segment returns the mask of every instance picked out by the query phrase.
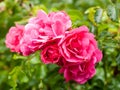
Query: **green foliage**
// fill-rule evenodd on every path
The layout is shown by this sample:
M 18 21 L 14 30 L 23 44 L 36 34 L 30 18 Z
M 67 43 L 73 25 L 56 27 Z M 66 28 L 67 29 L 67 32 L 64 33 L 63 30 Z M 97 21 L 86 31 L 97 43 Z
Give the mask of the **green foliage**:
M 118 20 L 117 15 L 117 14 L 115 6 L 111 5 L 109 5 L 108 8 L 108 16 L 109 16 L 111 20 L 116 21 L 117 18 Z
M 120 0 L 0 0 L 0 90 L 119 90 L 120 88 L 120 13 L 119 15 L 120 9 Z M 95 77 L 94 77 L 85 84 L 84 85 L 80 85 L 74 82 L 65 82 L 65 81 L 62 75 L 58 74 L 59 67 L 56 65 L 46 65 L 41 62 L 40 59 L 39 54 L 41 53 L 37 52 L 27 57 L 22 56 L 15 53 L 11 53 L 9 49 L 7 49 L 4 42 L 5 40 L 5 36 L 11 26 L 15 25 L 15 23 L 24 24 L 26 23 L 29 17 L 36 15 L 37 10 L 40 10 L 38 9 L 42 9 L 48 12 L 62 10 L 66 11 L 69 15 L 71 18 L 73 24 L 71 25 L 74 27 L 78 27 L 81 25 L 87 25 L 90 29 L 91 32 L 95 34 L 96 38 L 98 41 L 98 45 L 101 50 L 102 50 L 103 54 L 103 60 L 96 67 L 97 71 Z
M 103 12 L 103 9 L 99 8 L 96 10 L 95 17 L 95 21 L 96 23 L 100 23 L 101 21 L 102 16 Z

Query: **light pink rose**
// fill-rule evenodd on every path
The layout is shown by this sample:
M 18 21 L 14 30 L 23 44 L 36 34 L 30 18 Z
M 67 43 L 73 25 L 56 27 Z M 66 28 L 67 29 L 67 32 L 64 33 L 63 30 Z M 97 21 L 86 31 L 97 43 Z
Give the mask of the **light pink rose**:
M 59 73 L 63 73 L 64 74 L 64 78 L 65 78 L 67 82 L 71 80 L 74 81 L 75 81 L 80 84 L 85 84 L 83 83 L 87 82 L 87 80 L 91 79 L 95 74 L 96 72 L 94 62 L 89 62 L 91 61 L 87 62 L 84 62 L 80 64 L 78 63 L 71 63 L 71 66 L 70 64 L 68 65 L 63 66 L 60 70 Z
M 52 24 L 51 26 L 56 37 L 57 36 L 65 33 L 65 31 L 69 29 L 70 27 L 71 29 L 72 23 L 69 16 L 63 11 L 58 11 L 60 12 L 52 12 L 48 14 L 50 15 L 48 15 Z
M 30 23 L 34 24 L 38 24 L 43 30 L 44 28 L 44 33 L 49 36 L 53 37 L 53 38 L 60 35 L 64 34 L 66 30 L 68 30 L 71 26 L 71 21 L 69 16 L 64 12 L 63 11 L 59 12 L 54 12 L 50 13 L 47 15 L 44 11 L 40 10 L 40 12 L 39 10 L 37 16 L 30 19 L 29 22 Z
M 44 24 L 49 22 L 49 18 L 47 14 L 47 13 L 42 10 L 39 10 L 36 17 L 33 17 L 29 19 L 29 23 L 41 25 L 39 26 L 44 27 Z
M 74 29 L 71 31 L 67 33 L 66 33 L 65 37 L 61 40 L 59 45 L 61 53 L 62 54 L 66 61 L 71 62 L 82 63 L 87 61 L 91 61 L 91 60 L 95 62 L 93 63 L 95 63 L 99 62 L 102 58 L 102 52 L 98 49 L 96 39 L 95 41 L 94 36 L 93 34 L 89 32 L 88 28 L 85 26 L 81 26 L 81 27 Z
M 17 25 L 15 26 L 10 28 L 8 33 L 7 33 L 5 42 L 7 47 L 11 49 L 12 52 L 16 52 L 20 53 L 20 41 L 23 35 L 24 28 L 25 27 L 21 25 Z
M 29 55 L 38 50 L 42 47 L 45 42 L 47 42 L 47 41 L 49 38 L 49 36 L 46 36 L 44 32 L 42 31 L 44 31 L 39 25 L 35 24 L 29 24 L 31 23 L 27 24 L 26 24 L 24 32 L 23 37 L 21 40 L 20 45 L 20 49 L 23 55 L 25 56 Z

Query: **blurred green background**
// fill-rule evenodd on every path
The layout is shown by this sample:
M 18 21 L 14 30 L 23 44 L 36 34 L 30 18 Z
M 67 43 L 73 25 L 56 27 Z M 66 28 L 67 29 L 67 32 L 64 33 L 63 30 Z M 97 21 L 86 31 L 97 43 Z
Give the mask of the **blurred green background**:
M 120 0 L 0 0 L 0 90 L 120 90 L 120 13 L 119 15 L 120 9 Z M 68 13 L 72 21 L 72 26 L 74 27 L 78 27 L 82 25 L 87 25 L 90 29 L 91 32 L 95 34 L 96 38 L 98 41 L 98 45 L 100 49 L 101 49 L 103 53 L 103 57 L 102 62 L 96 65 L 96 68 L 97 72 L 95 76 L 93 78 L 83 85 L 81 85 L 71 81 L 71 82 L 66 83 L 63 77 L 63 75 L 58 74 L 59 67 L 56 65 L 46 65 L 41 62 L 40 59 L 39 51 L 27 57 L 21 56 L 15 53 L 11 53 L 9 49 L 7 48 L 6 47 L 4 42 L 5 40 L 5 36 L 11 26 L 15 25 L 15 23 L 22 24 L 24 25 L 30 17 L 35 16 L 38 9 L 42 9 L 44 10 L 48 13 L 52 11 L 56 11 L 63 10 Z

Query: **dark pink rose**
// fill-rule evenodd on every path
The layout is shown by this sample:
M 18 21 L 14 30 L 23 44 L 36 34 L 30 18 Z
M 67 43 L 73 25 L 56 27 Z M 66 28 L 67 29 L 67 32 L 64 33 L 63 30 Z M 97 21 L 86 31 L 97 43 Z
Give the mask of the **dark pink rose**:
M 42 47 L 41 52 L 41 60 L 46 64 L 52 63 L 56 63 L 57 65 L 57 62 L 59 66 L 60 65 L 62 64 L 62 59 L 63 59 L 59 51 L 59 49 L 58 45 L 59 39 L 54 39 L 56 40 L 51 40 L 49 41 Z
M 81 26 L 81 27 L 74 29 L 71 31 L 66 33 L 66 34 L 62 40 L 61 40 L 59 45 L 62 56 L 64 57 L 66 61 L 71 62 L 82 63 L 87 61 L 91 61 L 91 60 L 95 62 L 93 63 L 95 63 L 99 62 L 102 58 L 102 52 L 98 49 L 96 39 L 95 41 L 94 36 L 93 34 L 89 32 L 88 28 L 85 26 Z
M 12 52 L 16 52 L 20 53 L 20 41 L 23 35 L 24 28 L 25 27 L 21 25 L 17 25 L 15 26 L 10 28 L 9 32 L 7 33 L 5 42 L 7 47 L 11 49 Z
M 85 84 L 83 83 L 87 82 L 87 80 L 91 79 L 95 74 L 96 72 L 94 62 L 89 62 L 91 61 L 87 62 L 84 62 L 80 64 L 78 63 L 71 63 L 71 66 L 70 64 L 62 67 L 59 72 L 59 73 L 63 73 L 64 75 L 64 79 L 65 77 L 66 81 L 71 81 L 69 80 L 75 81 L 80 84 Z

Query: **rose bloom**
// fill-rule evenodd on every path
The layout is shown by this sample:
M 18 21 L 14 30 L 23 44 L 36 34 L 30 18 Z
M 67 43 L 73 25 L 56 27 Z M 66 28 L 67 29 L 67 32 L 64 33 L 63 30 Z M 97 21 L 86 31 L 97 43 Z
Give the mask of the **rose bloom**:
M 50 36 L 44 36 L 44 33 L 42 32 L 43 30 L 39 25 L 35 24 L 26 24 L 25 26 L 24 35 L 23 33 L 23 38 L 21 40 L 20 45 L 20 49 L 22 53 L 22 55 L 26 56 L 31 54 L 40 49 L 43 45 L 43 43 L 47 42 L 47 41 L 49 37 Z
M 62 56 L 63 56 L 65 61 L 62 63 L 64 63 L 61 69 L 60 68 L 60 73 L 63 73 L 66 80 L 66 81 L 73 80 L 81 84 L 85 83 L 88 79 L 92 78 L 95 74 L 95 64 L 99 62 L 102 58 L 102 52 L 98 49 L 96 39 L 95 41 L 94 36 L 93 34 L 89 32 L 88 28 L 85 26 L 81 26 L 81 27 L 71 30 L 73 31 L 66 32 L 66 35 L 61 40 L 59 44 L 60 52 Z
M 46 43 L 42 48 L 41 51 L 41 60 L 46 64 L 55 63 L 59 65 L 62 65 L 62 61 L 61 60 L 63 59 L 61 55 L 59 50 L 58 43 L 60 39 L 59 38 L 57 39 L 51 40 L 47 42 Z
M 89 32 L 88 28 L 85 26 L 81 26 L 81 27 L 74 29 L 71 31 L 67 33 L 66 34 L 63 39 L 62 38 L 59 44 L 60 49 L 62 56 L 67 60 L 65 61 L 72 62 L 76 62 L 76 63 L 78 62 L 81 63 L 79 62 L 83 63 L 85 61 L 89 61 L 91 60 L 95 62 L 93 63 L 99 62 L 102 58 L 102 52 L 98 49 L 96 39 L 95 41 L 94 36 L 93 34 Z
M 78 64 L 80 63 L 71 63 L 71 66 L 70 64 L 68 65 L 63 66 L 60 70 L 59 73 L 63 73 L 65 78 L 67 82 L 71 80 L 74 81 L 75 81 L 80 84 L 84 84 L 84 83 L 88 81 L 86 80 L 88 80 L 94 76 L 96 72 L 94 62 L 90 61 L 92 62 L 88 61 L 90 62 L 85 62 Z
M 51 26 L 53 30 L 55 36 L 57 36 L 65 33 L 65 31 L 69 29 L 70 27 L 71 29 L 72 23 L 69 16 L 63 11 L 58 11 L 60 12 L 52 12 L 48 14 L 49 18 L 50 18 Z
M 12 52 L 16 52 L 20 53 L 20 41 L 23 35 L 24 28 L 25 27 L 21 25 L 17 25 L 15 26 L 10 28 L 8 34 L 7 32 L 5 43 L 7 47 L 11 49 Z
M 70 18 L 66 13 L 62 11 L 58 12 L 52 12 L 47 15 L 43 10 L 39 10 L 41 11 L 38 11 L 38 13 L 36 17 L 32 17 L 29 21 L 29 23 L 36 24 L 37 24 L 45 30 L 43 31 L 47 36 L 56 37 L 56 36 L 64 34 L 66 30 L 68 30 L 71 26 L 71 22 Z

